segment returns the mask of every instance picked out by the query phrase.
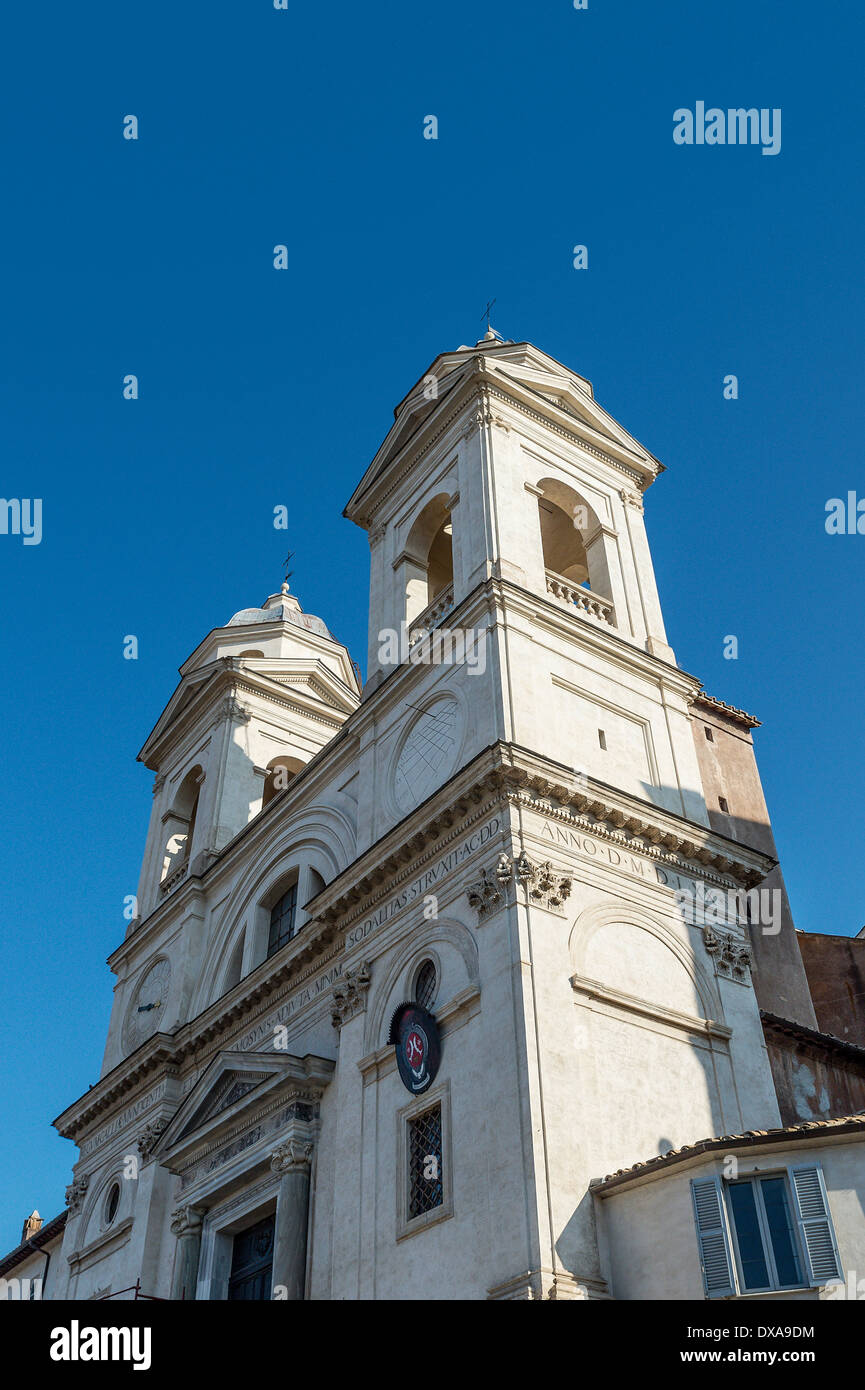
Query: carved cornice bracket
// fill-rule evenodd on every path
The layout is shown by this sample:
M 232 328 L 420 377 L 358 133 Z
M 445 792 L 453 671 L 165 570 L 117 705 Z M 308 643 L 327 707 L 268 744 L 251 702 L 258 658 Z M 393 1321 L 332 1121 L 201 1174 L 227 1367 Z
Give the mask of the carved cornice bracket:
M 178 1239 L 187 1239 L 199 1236 L 206 1209 L 190 1205 L 177 1208 L 171 1217 L 170 1226 L 172 1234 Z

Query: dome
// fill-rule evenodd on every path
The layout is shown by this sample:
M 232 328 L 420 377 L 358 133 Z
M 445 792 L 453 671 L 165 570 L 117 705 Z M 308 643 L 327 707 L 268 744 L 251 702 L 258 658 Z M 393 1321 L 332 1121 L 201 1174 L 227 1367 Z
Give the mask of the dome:
M 261 608 L 246 608 L 235 613 L 229 621 L 227 627 L 279 622 L 288 623 L 332 640 L 335 640 L 323 620 L 317 616 L 304 613 L 297 599 L 290 594 L 286 584 L 281 593 L 270 595 Z

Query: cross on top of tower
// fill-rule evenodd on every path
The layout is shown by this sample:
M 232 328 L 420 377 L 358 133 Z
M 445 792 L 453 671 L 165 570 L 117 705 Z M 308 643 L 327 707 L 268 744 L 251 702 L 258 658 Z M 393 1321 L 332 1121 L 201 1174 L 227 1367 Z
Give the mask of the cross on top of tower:
M 486 333 L 481 341 L 492 341 L 499 342 L 503 340 L 499 334 L 492 328 L 490 318 L 492 308 L 496 302 L 494 298 L 487 302 L 482 316 L 482 321 L 486 320 L 487 328 Z

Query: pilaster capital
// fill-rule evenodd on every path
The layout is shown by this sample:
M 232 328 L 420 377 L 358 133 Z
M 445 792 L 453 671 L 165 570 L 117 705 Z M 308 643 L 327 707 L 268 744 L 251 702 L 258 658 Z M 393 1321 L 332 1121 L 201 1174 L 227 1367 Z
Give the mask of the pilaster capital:
M 294 1173 L 308 1173 L 311 1166 L 314 1144 L 309 1140 L 293 1138 L 286 1141 L 273 1151 L 270 1161 L 271 1170 L 283 1176 Z
M 170 1227 L 172 1233 L 178 1240 L 192 1238 L 199 1235 L 206 1209 L 189 1205 L 176 1209 L 171 1218 Z
M 371 982 L 370 966 L 365 960 L 356 967 L 346 969 L 341 979 L 336 982 L 332 989 L 332 1020 L 335 1028 L 339 1029 L 366 1008 L 366 998 Z
M 642 498 L 640 494 L 628 489 L 619 489 L 619 495 L 623 503 L 632 507 L 640 513 L 644 513 L 644 506 Z
M 77 1214 L 81 1207 L 89 1185 L 89 1175 L 84 1175 L 74 1179 L 72 1183 L 66 1188 L 65 1197 L 65 1202 L 71 1216 Z
M 564 903 L 571 894 L 572 878 L 558 873 L 549 860 L 536 866 L 523 850 L 515 863 L 504 852 L 500 855 L 494 870 L 482 869 L 480 878 L 467 885 L 465 890 L 471 906 L 477 911 L 479 919 L 491 914 L 506 900 L 510 886 L 514 882 L 526 888 L 530 902 L 561 915 L 564 910 Z
M 713 959 L 717 976 L 734 980 L 747 985 L 752 958 L 749 946 L 731 933 L 719 930 L 707 923 L 702 928 L 704 944 L 707 951 Z
M 156 1119 L 146 1124 L 138 1138 L 137 1144 L 142 1160 L 146 1161 L 151 1155 L 161 1135 L 169 1123 L 168 1118 L 163 1116 Z

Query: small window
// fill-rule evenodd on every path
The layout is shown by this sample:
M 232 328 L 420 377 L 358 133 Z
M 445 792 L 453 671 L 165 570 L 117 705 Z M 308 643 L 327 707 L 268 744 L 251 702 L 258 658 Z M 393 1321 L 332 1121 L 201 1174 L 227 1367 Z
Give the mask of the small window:
M 729 813 L 729 808 L 727 800 L 723 797 L 719 797 L 719 804 L 720 808 L 723 813 Z
M 408 1123 L 408 1220 L 414 1219 L 443 1205 L 443 1181 L 442 1105 L 436 1105 Z
M 430 1010 L 436 995 L 437 985 L 437 974 L 435 965 L 432 960 L 425 960 L 421 966 L 417 974 L 414 994 L 416 1003 L 425 1009 Z
M 605 731 L 602 729 L 598 729 L 599 744 L 601 749 L 606 751 L 607 745 Z
M 115 1220 L 119 1205 L 121 1192 L 119 1184 L 115 1182 L 111 1187 L 106 1198 L 104 1212 L 106 1225 L 110 1225 Z
M 774 1176 L 732 1182 L 726 1187 L 735 1240 L 742 1291 L 749 1292 L 796 1287 L 803 1285 L 802 1265 L 793 1228 L 785 1176 Z
M 280 897 L 271 910 L 267 954 L 267 960 L 290 941 L 294 933 L 297 899 L 297 884 L 295 881 Z
M 708 726 L 704 726 L 704 731 L 707 741 L 714 742 L 714 738 L 712 729 Z

